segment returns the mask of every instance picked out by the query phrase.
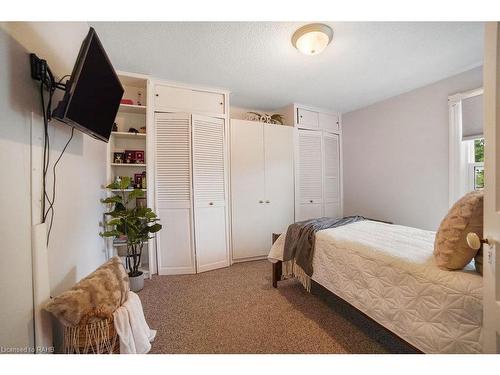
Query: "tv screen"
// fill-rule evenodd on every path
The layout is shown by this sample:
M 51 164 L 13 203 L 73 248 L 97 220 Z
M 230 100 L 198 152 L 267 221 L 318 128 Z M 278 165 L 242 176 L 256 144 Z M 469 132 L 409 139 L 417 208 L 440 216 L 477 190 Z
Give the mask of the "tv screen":
M 83 42 L 63 99 L 53 113 L 54 117 L 100 140 L 108 141 L 124 90 L 114 69 L 94 29 L 90 28 L 88 35 Z

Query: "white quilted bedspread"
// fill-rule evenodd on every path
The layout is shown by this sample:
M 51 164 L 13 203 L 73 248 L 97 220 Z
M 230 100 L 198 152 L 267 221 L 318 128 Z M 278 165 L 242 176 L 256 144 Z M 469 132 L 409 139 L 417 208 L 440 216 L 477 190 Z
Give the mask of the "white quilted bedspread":
M 319 231 L 316 235 L 316 239 L 312 279 L 368 315 L 381 324 L 424 352 L 429 353 L 481 353 L 482 309 L 482 277 L 474 271 L 473 263 L 461 271 L 443 271 L 435 265 L 433 254 L 434 232 L 408 227 L 369 221 L 364 221 L 336 228 Z M 269 259 L 281 259 L 284 237 L 273 246 Z

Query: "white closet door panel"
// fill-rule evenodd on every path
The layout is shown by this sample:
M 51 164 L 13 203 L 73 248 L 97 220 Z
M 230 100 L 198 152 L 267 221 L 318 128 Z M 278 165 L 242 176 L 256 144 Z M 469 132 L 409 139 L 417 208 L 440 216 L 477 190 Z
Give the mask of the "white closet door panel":
M 293 143 L 294 132 L 293 127 L 264 124 L 265 175 L 265 204 L 267 212 L 266 215 L 268 225 L 265 232 L 266 236 L 266 244 L 269 249 L 272 242 L 272 233 L 283 233 L 294 220 L 294 141 Z
M 198 207 L 195 212 L 196 252 L 197 267 L 198 273 L 229 266 L 229 260 L 227 254 L 226 231 L 226 207 L 212 207 L 208 208 Z
M 319 127 L 324 130 L 330 132 L 338 132 L 339 130 L 339 121 L 338 116 L 337 114 L 319 113 Z
M 224 120 L 220 119 L 193 115 L 193 181 L 195 206 L 199 205 L 204 206 L 211 203 L 220 206 L 225 204 L 226 197 L 225 178 Z
M 193 245 L 192 224 L 191 179 L 191 133 L 190 114 L 155 113 L 155 120 L 155 165 L 156 199 L 159 217 L 164 229 L 158 233 L 158 268 L 159 274 L 178 274 L 195 272 L 195 258 Z
M 301 128 L 314 129 L 318 129 L 319 127 L 319 120 L 318 113 L 316 112 L 298 108 L 297 111 L 297 122 L 299 127 Z
M 299 130 L 298 137 L 299 156 L 298 159 L 298 184 L 299 202 L 302 204 L 321 204 L 323 200 L 322 195 L 322 136 L 321 132 L 303 130 Z
M 200 91 L 192 91 L 192 95 L 193 111 L 199 112 L 203 112 L 215 114 L 223 114 L 225 106 L 224 105 L 224 95 L 222 94 L 210 92 Z
M 335 203 L 339 206 L 340 198 L 340 170 L 339 147 L 339 139 L 338 135 L 326 133 L 324 133 L 323 138 L 324 160 L 324 200 L 325 204 Z
M 338 203 L 325 203 L 324 208 L 324 216 L 327 217 L 340 217 L 341 215 L 340 204 Z
M 298 211 L 296 215 L 296 221 L 300 221 L 307 220 L 324 216 L 323 213 L 323 206 L 322 204 L 314 203 L 308 203 L 306 204 L 299 204 L 298 209 Z
M 157 202 L 168 203 L 191 202 L 191 132 L 190 115 L 186 114 L 156 113 L 155 116 L 156 129 L 155 166 L 157 188 L 156 186 Z
M 158 215 L 164 228 L 158 234 L 157 238 L 159 247 L 158 260 L 158 271 L 160 275 L 183 274 L 196 272 L 194 255 L 192 243 L 191 225 L 192 226 L 191 208 L 183 208 L 175 209 L 158 207 Z
M 172 110 L 174 109 L 180 111 L 191 111 L 192 105 L 192 90 L 183 88 L 169 86 L 163 85 L 155 85 L 155 110 Z
M 265 171 L 264 148 L 264 132 L 263 123 L 240 120 L 231 120 L 231 180 L 232 224 L 232 245 L 233 259 L 242 259 L 263 256 L 269 252 L 267 233 L 267 226 L 265 200 Z
M 224 120 L 196 115 L 192 115 L 193 183 L 195 230 L 196 258 L 198 272 L 224 267 L 229 265 L 227 238 L 226 188 L 225 165 L 225 139 Z

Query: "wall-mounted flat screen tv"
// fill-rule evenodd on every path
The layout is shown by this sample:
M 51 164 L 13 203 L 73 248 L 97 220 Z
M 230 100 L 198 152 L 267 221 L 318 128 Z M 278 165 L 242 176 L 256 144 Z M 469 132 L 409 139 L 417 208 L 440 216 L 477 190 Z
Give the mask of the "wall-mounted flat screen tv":
M 111 132 L 124 90 L 114 69 L 94 29 L 90 28 L 89 32 L 83 42 L 70 79 L 67 84 L 63 100 L 58 105 L 53 113 L 54 117 L 72 126 L 93 137 L 107 142 Z

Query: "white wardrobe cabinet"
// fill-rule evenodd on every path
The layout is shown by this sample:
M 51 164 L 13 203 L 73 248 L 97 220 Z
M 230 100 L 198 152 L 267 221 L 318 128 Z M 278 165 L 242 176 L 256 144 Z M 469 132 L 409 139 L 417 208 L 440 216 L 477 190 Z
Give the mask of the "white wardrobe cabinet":
M 175 112 L 182 111 L 193 113 L 214 114 L 225 114 L 225 95 L 222 93 L 212 92 L 168 85 L 156 85 L 154 97 L 156 110 L 161 111 Z
M 273 125 L 250 121 L 238 120 L 231 120 L 231 191 L 232 213 L 232 238 L 233 260 L 237 261 L 253 259 L 266 256 L 271 246 L 272 238 L 272 233 L 282 233 L 294 220 L 294 191 L 293 138 L 294 128 L 287 126 Z
M 332 217 L 337 217 L 342 215 L 341 208 L 341 203 L 340 199 L 341 195 L 340 186 L 340 152 L 339 135 L 325 132 L 323 134 L 323 159 L 324 163 L 323 172 L 323 189 L 324 209 L 323 216 Z
M 319 129 L 320 124 L 319 120 L 319 116 L 317 112 L 312 111 L 300 108 L 296 109 L 297 115 L 297 122 L 302 128 L 311 129 Z
M 323 188 L 322 184 L 323 158 L 323 151 L 322 132 L 298 129 L 298 150 L 296 164 L 296 221 L 300 221 L 323 216 Z
M 297 104 L 293 104 L 284 108 L 279 112 L 284 114 L 285 121 L 293 121 L 296 130 L 295 153 L 295 220 L 299 221 L 321 217 L 337 217 L 342 216 L 342 191 L 341 168 L 342 164 L 341 155 L 341 133 L 340 114 L 338 113 L 314 107 Z
M 337 217 L 342 215 L 341 206 L 340 165 L 340 150 L 339 135 L 322 131 L 317 131 L 298 129 L 297 133 L 296 174 L 296 222 L 325 216 L 330 217 Z
M 159 274 L 181 274 L 201 272 L 228 266 L 230 262 L 229 251 L 228 181 L 227 120 L 225 115 L 202 115 L 195 112 L 212 113 L 226 113 L 228 92 L 211 92 L 161 84 L 156 84 L 155 89 L 155 135 L 154 139 L 155 205 L 163 227 L 158 236 L 157 247 L 158 269 Z
M 340 129 L 340 123 L 338 114 L 320 112 L 318 115 L 319 124 L 319 128 L 328 132 L 339 133 Z
M 227 254 L 228 246 L 227 242 L 226 223 L 227 211 L 226 202 L 225 169 L 225 136 L 223 119 L 192 115 L 193 180 L 196 260 L 198 273 L 230 265 Z
M 191 115 L 179 113 L 155 113 L 155 165 L 156 199 L 157 213 L 163 228 L 157 235 L 158 249 L 157 247 L 158 269 L 159 274 L 175 274 L 196 273 L 193 234 L 193 212 L 191 178 L 192 173 L 191 152 Z

